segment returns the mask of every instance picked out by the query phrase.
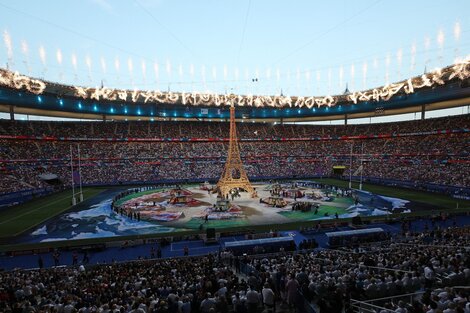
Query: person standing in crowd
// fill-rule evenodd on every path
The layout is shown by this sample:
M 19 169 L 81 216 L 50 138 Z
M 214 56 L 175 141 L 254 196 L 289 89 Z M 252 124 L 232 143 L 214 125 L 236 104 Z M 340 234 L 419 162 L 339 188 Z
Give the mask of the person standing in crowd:
M 298 290 L 300 286 L 296 279 L 295 279 L 291 273 L 290 275 L 289 273 L 287 282 L 285 288 L 286 288 L 287 298 L 287 305 L 288 303 L 290 309 L 293 309 L 295 306 L 298 294 Z
M 232 297 L 232 301 L 233 311 L 236 313 L 246 313 L 248 312 L 246 307 L 245 304 L 244 299 L 241 298 L 240 293 L 241 292 L 236 292 L 234 296 Z
M 430 261 L 424 269 L 425 284 L 425 288 L 430 288 L 432 287 L 434 283 L 435 275 L 433 266 L 431 262 Z
M 52 255 L 54 263 L 54 266 L 57 266 L 55 267 L 59 266 L 60 254 L 58 250 L 55 250 Z
M 205 299 L 202 301 L 200 307 L 201 313 L 210 313 L 211 311 L 211 310 L 215 309 L 216 303 L 214 299 L 212 298 L 211 297 L 211 293 L 207 292 L 206 295 Z
M 78 264 L 78 255 L 77 251 L 74 250 L 72 254 L 72 265 L 74 266 Z
M 255 289 L 253 285 L 250 285 L 250 286 L 246 294 L 246 302 L 248 310 L 249 313 L 256 313 L 258 309 L 258 307 L 260 303 L 260 298 L 259 294 Z
M 263 303 L 266 308 L 268 313 L 274 313 L 275 311 L 275 295 L 268 282 L 266 282 L 263 287 L 262 292 Z

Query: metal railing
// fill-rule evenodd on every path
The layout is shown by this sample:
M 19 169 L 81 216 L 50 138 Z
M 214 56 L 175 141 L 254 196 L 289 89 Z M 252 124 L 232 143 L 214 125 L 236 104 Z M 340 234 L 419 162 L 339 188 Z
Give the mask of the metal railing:
M 360 313 L 366 313 L 389 312 L 396 312 L 395 309 L 384 308 L 385 303 L 397 304 L 399 300 L 403 301 L 407 304 L 411 304 L 415 300 L 421 298 L 425 291 L 417 292 L 380 298 L 367 300 L 358 300 L 352 299 L 350 300 L 351 306 L 355 312 Z M 463 289 L 470 290 L 470 286 L 454 286 L 449 288 L 453 290 L 458 290 Z
M 355 265 L 368 268 L 378 272 L 395 272 L 408 273 L 412 274 L 415 272 L 411 271 L 403 270 L 399 269 L 383 267 L 375 266 L 370 266 L 362 264 L 356 263 L 349 263 L 347 264 L 354 265 Z M 309 257 L 310 260 L 320 261 L 321 262 L 328 263 L 328 264 L 333 262 L 332 259 L 321 258 L 315 257 Z M 329 250 L 332 251 L 336 251 L 334 250 Z
M 415 298 L 420 297 L 425 291 L 420 291 L 418 292 L 411 293 L 393 296 L 361 301 L 353 299 L 350 300 L 351 306 L 355 312 L 360 313 L 366 313 L 389 312 L 397 312 L 393 309 L 389 309 L 383 306 L 387 303 L 396 303 L 401 300 L 407 303 L 412 303 Z
M 423 244 L 413 244 L 407 243 L 395 242 L 394 245 L 398 245 L 416 247 L 433 248 L 440 249 L 444 249 L 442 248 L 449 249 L 461 249 L 470 250 L 470 246 L 464 246 L 458 245 L 460 246 L 450 245 L 435 245 L 429 244 L 431 245 Z

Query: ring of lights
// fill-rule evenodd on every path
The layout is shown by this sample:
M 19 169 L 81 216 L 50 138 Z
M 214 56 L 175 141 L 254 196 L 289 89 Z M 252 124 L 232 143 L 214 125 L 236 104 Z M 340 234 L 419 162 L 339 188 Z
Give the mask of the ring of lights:
M 442 69 L 437 69 L 429 73 L 403 81 L 370 90 L 354 92 L 346 95 L 326 96 L 317 97 L 313 96 L 308 97 L 274 96 L 221 94 L 173 92 L 166 92 L 147 90 L 126 90 L 103 87 L 99 88 L 92 88 L 62 85 L 28 77 L 5 69 L 0 69 L 0 85 L 19 90 L 25 90 L 38 95 L 43 94 L 48 88 L 61 87 L 76 97 L 93 100 L 119 101 L 149 104 L 179 104 L 197 106 L 224 106 L 233 104 L 237 106 L 282 108 L 288 107 L 307 108 L 327 106 L 332 107 L 338 103 L 347 104 L 355 104 L 367 101 L 388 101 L 395 95 L 402 93 L 411 94 L 420 89 L 442 85 L 449 81 L 457 79 L 462 81 L 470 77 L 470 57 L 463 61 Z

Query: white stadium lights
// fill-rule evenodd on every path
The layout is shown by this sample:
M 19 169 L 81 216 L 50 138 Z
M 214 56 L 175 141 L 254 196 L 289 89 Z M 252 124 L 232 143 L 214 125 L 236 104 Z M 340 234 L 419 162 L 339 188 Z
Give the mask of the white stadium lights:
M 48 86 L 68 89 L 78 98 L 100 101 L 101 100 L 151 103 L 178 104 L 197 106 L 225 106 L 233 103 L 237 106 L 260 107 L 273 107 L 277 108 L 292 107 L 300 108 L 329 107 L 335 106 L 338 102 L 355 104 L 368 101 L 387 101 L 396 94 L 402 92 L 410 94 L 421 88 L 437 86 L 455 78 L 464 80 L 470 77 L 470 57 L 465 60 L 460 60 L 455 64 L 444 69 L 437 69 L 429 73 L 403 81 L 377 88 L 363 91 L 356 91 L 347 95 L 335 96 L 308 97 L 304 96 L 293 97 L 280 95 L 276 96 L 266 96 L 200 93 L 196 92 L 189 93 L 183 92 L 162 92 L 158 90 L 151 91 L 112 89 L 104 86 L 93 88 L 74 86 L 67 86 L 32 78 L 4 69 L 0 69 L 0 86 L 21 90 L 25 89 L 37 95 L 43 94 Z

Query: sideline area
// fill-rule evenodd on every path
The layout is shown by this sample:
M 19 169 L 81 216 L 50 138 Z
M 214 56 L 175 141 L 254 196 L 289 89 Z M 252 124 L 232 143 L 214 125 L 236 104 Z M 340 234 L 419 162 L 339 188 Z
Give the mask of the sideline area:
M 443 208 L 454 209 L 458 206 L 460 208 L 470 208 L 470 200 L 465 200 L 453 198 L 447 195 L 405 188 L 384 186 L 382 185 L 372 184 L 365 182 L 363 185 L 363 190 L 382 195 L 401 198 L 422 203 L 435 205 Z M 315 179 L 319 182 L 343 188 L 347 188 L 349 184 L 349 181 L 331 178 L 323 178 L 319 179 Z M 356 181 L 352 181 L 352 189 L 359 189 L 359 183 Z
M 11 237 L 16 236 L 69 209 L 74 208 L 71 204 L 71 190 L 66 190 L 34 200 L 8 208 L 5 208 L 0 211 L 0 238 Z M 78 205 L 86 204 L 86 201 L 91 199 L 107 189 L 106 187 L 84 187 L 83 192 L 84 202 Z

